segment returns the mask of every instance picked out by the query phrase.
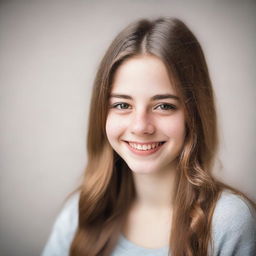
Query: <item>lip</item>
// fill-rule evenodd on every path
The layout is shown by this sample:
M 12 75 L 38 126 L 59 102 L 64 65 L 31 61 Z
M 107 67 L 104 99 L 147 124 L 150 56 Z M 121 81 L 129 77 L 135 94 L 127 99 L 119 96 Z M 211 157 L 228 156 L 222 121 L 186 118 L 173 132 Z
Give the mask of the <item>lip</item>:
M 126 144 L 128 148 L 131 152 L 137 154 L 135 155 L 146 156 L 151 155 L 155 153 L 161 149 L 165 142 L 166 141 L 157 141 L 149 142 L 145 142 L 141 143 L 143 142 L 129 141 L 124 141 Z M 129 143 L 134 143 L 140 145 L 146 145 L 156 143 L 161 143 L 160 145 L 155 148 L 147 150 L 143 151 L 145 150 L 139 150 L 135 148 L 131 147 Z

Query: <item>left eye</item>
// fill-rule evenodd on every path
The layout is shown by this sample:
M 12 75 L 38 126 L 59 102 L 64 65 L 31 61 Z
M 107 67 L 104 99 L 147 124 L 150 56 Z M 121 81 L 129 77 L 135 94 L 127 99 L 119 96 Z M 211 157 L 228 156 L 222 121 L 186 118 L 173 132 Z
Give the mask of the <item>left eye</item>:
M 130 107 L 131 106 L 127 103 L 115 103 L 117 104 L 113 104 L 113 108 L 120 109 L 129 109 Z
M 165 104 L 161 104 L 155 107 L 155 109 L 168 110 L 175 110 L 176 108 L 177 107 L 171 104 L 169 104 L 163 103 Z

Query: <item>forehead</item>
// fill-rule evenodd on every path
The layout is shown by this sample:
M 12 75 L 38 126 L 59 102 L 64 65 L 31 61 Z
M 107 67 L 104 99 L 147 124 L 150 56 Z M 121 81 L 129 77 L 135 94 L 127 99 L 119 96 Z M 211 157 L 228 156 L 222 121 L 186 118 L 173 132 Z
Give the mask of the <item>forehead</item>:
M 138 95 L 166 93 L 170 93 L 175 94 L 175 90 L 170 79 L 167 69 L 163 62 L 157 57 L 150 55 L 143 55 L 130 58 L 122 63 L 118 68 L 114 76 L 112 87 L 112 92 L 119 93 L 125 93 L 133 95 Z

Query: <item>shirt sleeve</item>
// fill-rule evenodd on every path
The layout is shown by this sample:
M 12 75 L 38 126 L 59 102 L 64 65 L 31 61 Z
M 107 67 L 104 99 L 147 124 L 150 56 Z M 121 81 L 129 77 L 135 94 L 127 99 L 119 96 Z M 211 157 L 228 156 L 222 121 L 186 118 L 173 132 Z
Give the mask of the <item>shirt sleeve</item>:
M 237 195 L 227 192 L 223 192 L 221 197 L 217 203 L 213 217 L 213 256 L 256 256 L 256 218 L 255 209 L 244 199 Z
M 71 243 L 72 243 L 77 228 L 78 222 L 78 203 L 79 197 L 77 194 L 71 198 L 66 204 L 58 216 L 53 226 L 52 231 L 43 251 L 41 256 L 68 256 Z

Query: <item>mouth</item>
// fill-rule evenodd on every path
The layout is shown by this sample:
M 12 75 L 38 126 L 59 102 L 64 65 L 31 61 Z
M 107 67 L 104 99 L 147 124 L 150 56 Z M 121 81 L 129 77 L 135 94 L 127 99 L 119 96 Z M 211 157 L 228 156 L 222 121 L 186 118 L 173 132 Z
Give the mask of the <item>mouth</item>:
M 131 151 L 138 154 L 146 155 L 154 153 L 160 149 L 165 142 L 166 141 L 154 142 L 149 142 L 145 143 L 130 141 L 125 141 Z

